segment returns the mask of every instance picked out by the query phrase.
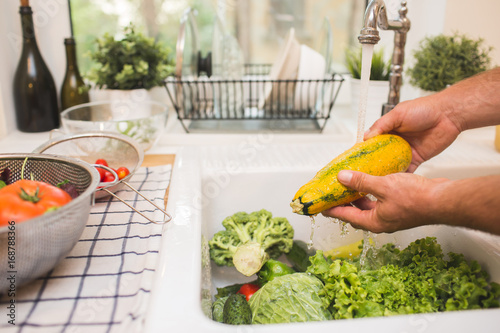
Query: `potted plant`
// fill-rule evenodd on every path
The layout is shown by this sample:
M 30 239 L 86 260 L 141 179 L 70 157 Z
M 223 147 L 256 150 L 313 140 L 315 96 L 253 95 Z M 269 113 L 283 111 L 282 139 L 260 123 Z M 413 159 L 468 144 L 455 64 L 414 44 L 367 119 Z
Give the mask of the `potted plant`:
M 382 109 L 382 105 L 387 102 L 389 93 L 389 84 L 390 62 L 384 59 L 384 49 L 374 49 L 371 66 L 370 77 L 367 100 L 365 126 L 367 129 L 377 119 L 381 116 Z M 361 47 L 347 49 L 345 56 L 347 70 L 351 75 L 350 81 L 351 97 L 351 111 L 358 113 L 361 83 L 362 49 Z
M 407 70 L 409 81 L 413 86 L 417 87 L 426 92 L 437 92 L 461 80 L 474 75 L 487 69 L 490 67 L 491 59 L 489 55 L 492 49 L 491 47 L 485 47 L 483 38 L 473 39 L 455 32 L 453 35 L 446 35 L 442 34 L 424 38 L 420 43 L 419 49 L 416 50 L 413 55 L 415 61 L 412 67 Z
M 129 99 L 137 100 L 144 99 L 158 99 L 150 96 L 154 93 L 154 88 L 160 87 L 163 92 L 163 80 L 174 71 L 174 63 L 171 50 L 152 39 L 145 36 L 137 31 L 132 24 L 124 28 L 124 37 L 118 40 L 107 33 L 97 40 L 97 50 L 88 53 L 94 64 L 87 77 L 93 83 L 94 89 L 90 97 L 93 101 L 98 100 Z

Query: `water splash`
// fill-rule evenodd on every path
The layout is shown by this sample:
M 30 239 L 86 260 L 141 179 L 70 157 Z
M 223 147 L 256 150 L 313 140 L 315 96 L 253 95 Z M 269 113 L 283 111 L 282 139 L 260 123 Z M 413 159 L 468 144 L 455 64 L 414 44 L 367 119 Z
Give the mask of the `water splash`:
M 330 223 L 331 222 L 339 225 L 340 233 L 340 235 L 341 237 L 345 237 L 349 234 L 348 223 L 337 218 L 331 217 L 329 219 Z
M 364 272 L 366 263 L 368 251 L 372 248 L 370 232 L 368 231 L 364 231 L 363 234 L 363 247 L 362 251 L 360 255 L 360 266 L 362 272 L 363 270 Z
M 312 249 L 314 245 L 314 234 L 316 227 L 316 222 L 314 216 L 310 216 L 311 221 L 310 228 L 311 226 L 310 232 L 310 236 L 309 241 L 307 244 L 307 246 L 308 250 Z

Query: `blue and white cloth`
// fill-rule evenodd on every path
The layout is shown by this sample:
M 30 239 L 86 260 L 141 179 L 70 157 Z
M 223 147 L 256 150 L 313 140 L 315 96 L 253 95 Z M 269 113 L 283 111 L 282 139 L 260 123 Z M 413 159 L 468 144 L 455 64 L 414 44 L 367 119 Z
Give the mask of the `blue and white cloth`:
M 15 326 L 8 324 L 7 306 L 10 299 L 5 295 L 0 295 L 0 332 L 93 332 L 141 332 L 144 327 L 144 322 L 159 255 L 163 225 L 149 221 L 116 199 L 109 197 L 100 200 L 92 207 L 88 222 L 80 240 L 65 259 L 47 275 L 19 288 L 15 295 L 16 309 Z M 164 195 L 170 181 L 172 165 L 154 167 L 141 167 L 128 183 L 160 207 L 164 207 Z M 160 222 L 164 220 L 164 214 L 126 186 L 115 194 L 155 221 Z

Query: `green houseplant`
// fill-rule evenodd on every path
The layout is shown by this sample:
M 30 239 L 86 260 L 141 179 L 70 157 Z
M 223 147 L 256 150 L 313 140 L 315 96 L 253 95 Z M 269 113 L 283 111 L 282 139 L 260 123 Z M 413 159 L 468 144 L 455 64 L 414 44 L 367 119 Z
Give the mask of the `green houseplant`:
M 124 28 L 124 38 L 117 40 L 107 32 L 101 38 L 97 38 L 97 49 L 89 53 L 90 57 L 93 62 L 93 66 L 90 71 L 88 78 L 98 89 L 114 89 L 121 90 L 144 89 L 148 90 L 154 87 L 163 85 L 163 80 L 174 70 L 174 63 L 171 51 L 153 39 L 145 36 L 141 33 L 137 32 L 134 26 L 130 25 Z
M 378 49 L 373 52 L 372 62 L 370 74 L 370 80 L 375 81 L 388 81 L 389 79 L 390 62 L 384 59 L 384 49 Z M 357 48 L 351 48 L 347 49 L 345 55 L 346 65 L 347 69 L 354 79 L 360 79 L 361 77 L 362 51 L 361 46 Z
M 384 49 L 374 49 L 372 60 L 370 75 L 370 80 L 368 84 L 368 94 L 366 104 L 365 129 L 369 127 L 381 116 L 382 105 L 387 102 L 389 93 L 389 84 L 390 62 L 384 59 Z M 354 114 L 358 112 L 360 98 L 361 84 L 362 47 L 350 48 L 346 50 L 345 56 L 346 66 L 352 77 L 350 78 L 351 100 L 351 110 Z
M 442 34 L 435 36 L 427 37 L 420 41 L 420 47 L 415 51 L 413 55 L 415 62 L 413 66 L 407 70 L 411 84 L 425 91 L 439 91 L 461 80 L 474 75 L 489 68 L 491 61 L 489 54 L 492 48 L 485 46 L 483 38 L 473 39 L 469 38 L 465 35 L 455 33 L 451 35 Z

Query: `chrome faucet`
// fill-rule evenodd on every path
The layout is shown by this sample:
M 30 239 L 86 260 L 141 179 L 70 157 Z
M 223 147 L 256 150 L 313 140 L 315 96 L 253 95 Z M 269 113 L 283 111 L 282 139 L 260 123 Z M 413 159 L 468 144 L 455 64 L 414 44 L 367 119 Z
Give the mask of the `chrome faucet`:
M 377 44 L 380 39 L 378 28 L 385 30 L 394 30 L 395 34 L 394 41 L 394 47 L 390 69 L 389 79 L 390 87 L 388 102 L 383 105 L 381 114 L 384 115 L 395 107 L 399 103 L 400 97 L 400 90 L 402 83 L 402 77 L 404 58 L 404 51 L 407 33 L 410 28 L 410 22 L 406 16 L 407 12 L 407 2 L 402 0 L 399 12 L 399 18 L 395 20 L 388 20 L 385 4 L 383 0 L 371 0 L 366 9 L 364 19 L 364 26 L 361 31 L 358 39 L 361 44 Z

